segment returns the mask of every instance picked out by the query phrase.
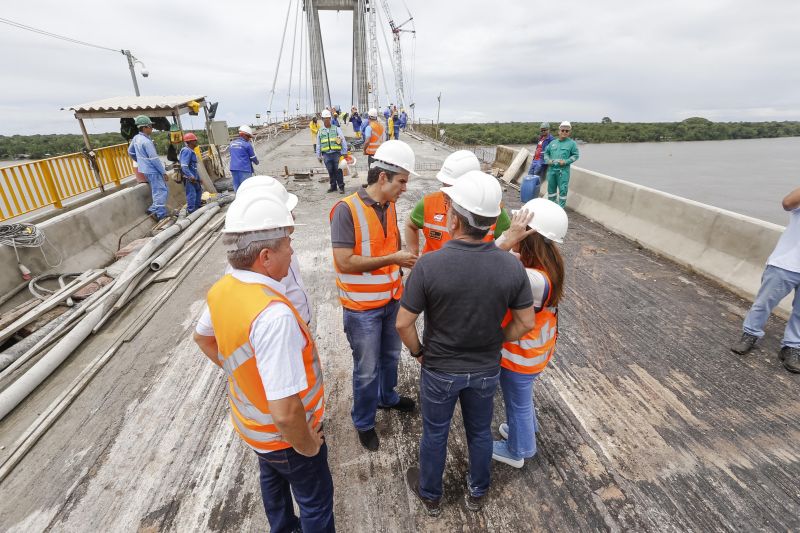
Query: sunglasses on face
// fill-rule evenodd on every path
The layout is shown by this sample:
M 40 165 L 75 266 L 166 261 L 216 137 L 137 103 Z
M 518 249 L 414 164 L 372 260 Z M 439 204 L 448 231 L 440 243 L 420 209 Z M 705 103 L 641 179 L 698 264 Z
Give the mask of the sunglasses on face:
M 560 132 L 568 132 L 571 130 L 567 129 L 560 129 Z

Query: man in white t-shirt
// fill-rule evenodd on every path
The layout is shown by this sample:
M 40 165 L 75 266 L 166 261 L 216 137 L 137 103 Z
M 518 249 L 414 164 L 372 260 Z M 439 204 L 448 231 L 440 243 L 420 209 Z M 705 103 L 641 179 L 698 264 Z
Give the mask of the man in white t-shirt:
M 782 205 L 785 210 L 791 212 L 789 223 L 768 260 L 762 278 L 762 283 L 755 300 L 745 318 L 741 340 L 730 349 L 737 354 L 745 354 L 752 350 L 757 342 L 765 333 L 763 328 L 772 311 L 782 299 L 794 290 L 795 294 L 792 313 L 786 326 L 779 357 L 787 371 L 800 374 L 800 295 L 797 291 L 800 287 L 800 188 L 796 188 L 783 199 Z

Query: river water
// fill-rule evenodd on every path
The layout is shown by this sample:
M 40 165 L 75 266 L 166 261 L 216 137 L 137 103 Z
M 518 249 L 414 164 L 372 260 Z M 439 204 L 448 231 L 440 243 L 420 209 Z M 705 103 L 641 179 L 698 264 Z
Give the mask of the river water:
M 782 225 L 788 222 L 788 214 L 781 208 L 781 200 L 788 192 L 800 186 L 800 137 L 786 138 L 719 141 L 636 143 L 583 144 L 579 146 L 580 156 L 577 166 L 629 181 L 683 197 Z

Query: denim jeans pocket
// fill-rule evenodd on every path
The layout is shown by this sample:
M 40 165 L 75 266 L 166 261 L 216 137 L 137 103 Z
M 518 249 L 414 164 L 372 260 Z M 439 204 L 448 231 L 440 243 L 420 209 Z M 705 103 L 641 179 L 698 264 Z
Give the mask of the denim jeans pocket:
M 449 397 L 454 381 L 439 373 L 422 367 L 421 371 L 423 375 L 421 377 L 421 393 L 424 398 L 430 401 L 438 403 L 446 401 Z
M 489 376 L 481 378 L 480 383 L 479 394 L 483 397 L 492 397 L 496 390 L 499 382 L 500 376 L 500 370 L 493 376 Z

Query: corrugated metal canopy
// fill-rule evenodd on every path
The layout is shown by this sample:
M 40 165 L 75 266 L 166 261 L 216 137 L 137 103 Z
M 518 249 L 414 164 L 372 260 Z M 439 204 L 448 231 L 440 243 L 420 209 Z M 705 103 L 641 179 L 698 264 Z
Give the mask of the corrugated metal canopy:
M 120 117 L 133 116 L 139 114 L 149 114 L 155 116 L 169 116 L 177 109 L 181 112 L 186 112 L 188 103 L 194 101 L 201 103 L 205 100 L 205 95 L 177 95 L 175 96 L 129 96 L 115 97 L 71 106 L 67 109 L 74 111 L 77 118 Z

